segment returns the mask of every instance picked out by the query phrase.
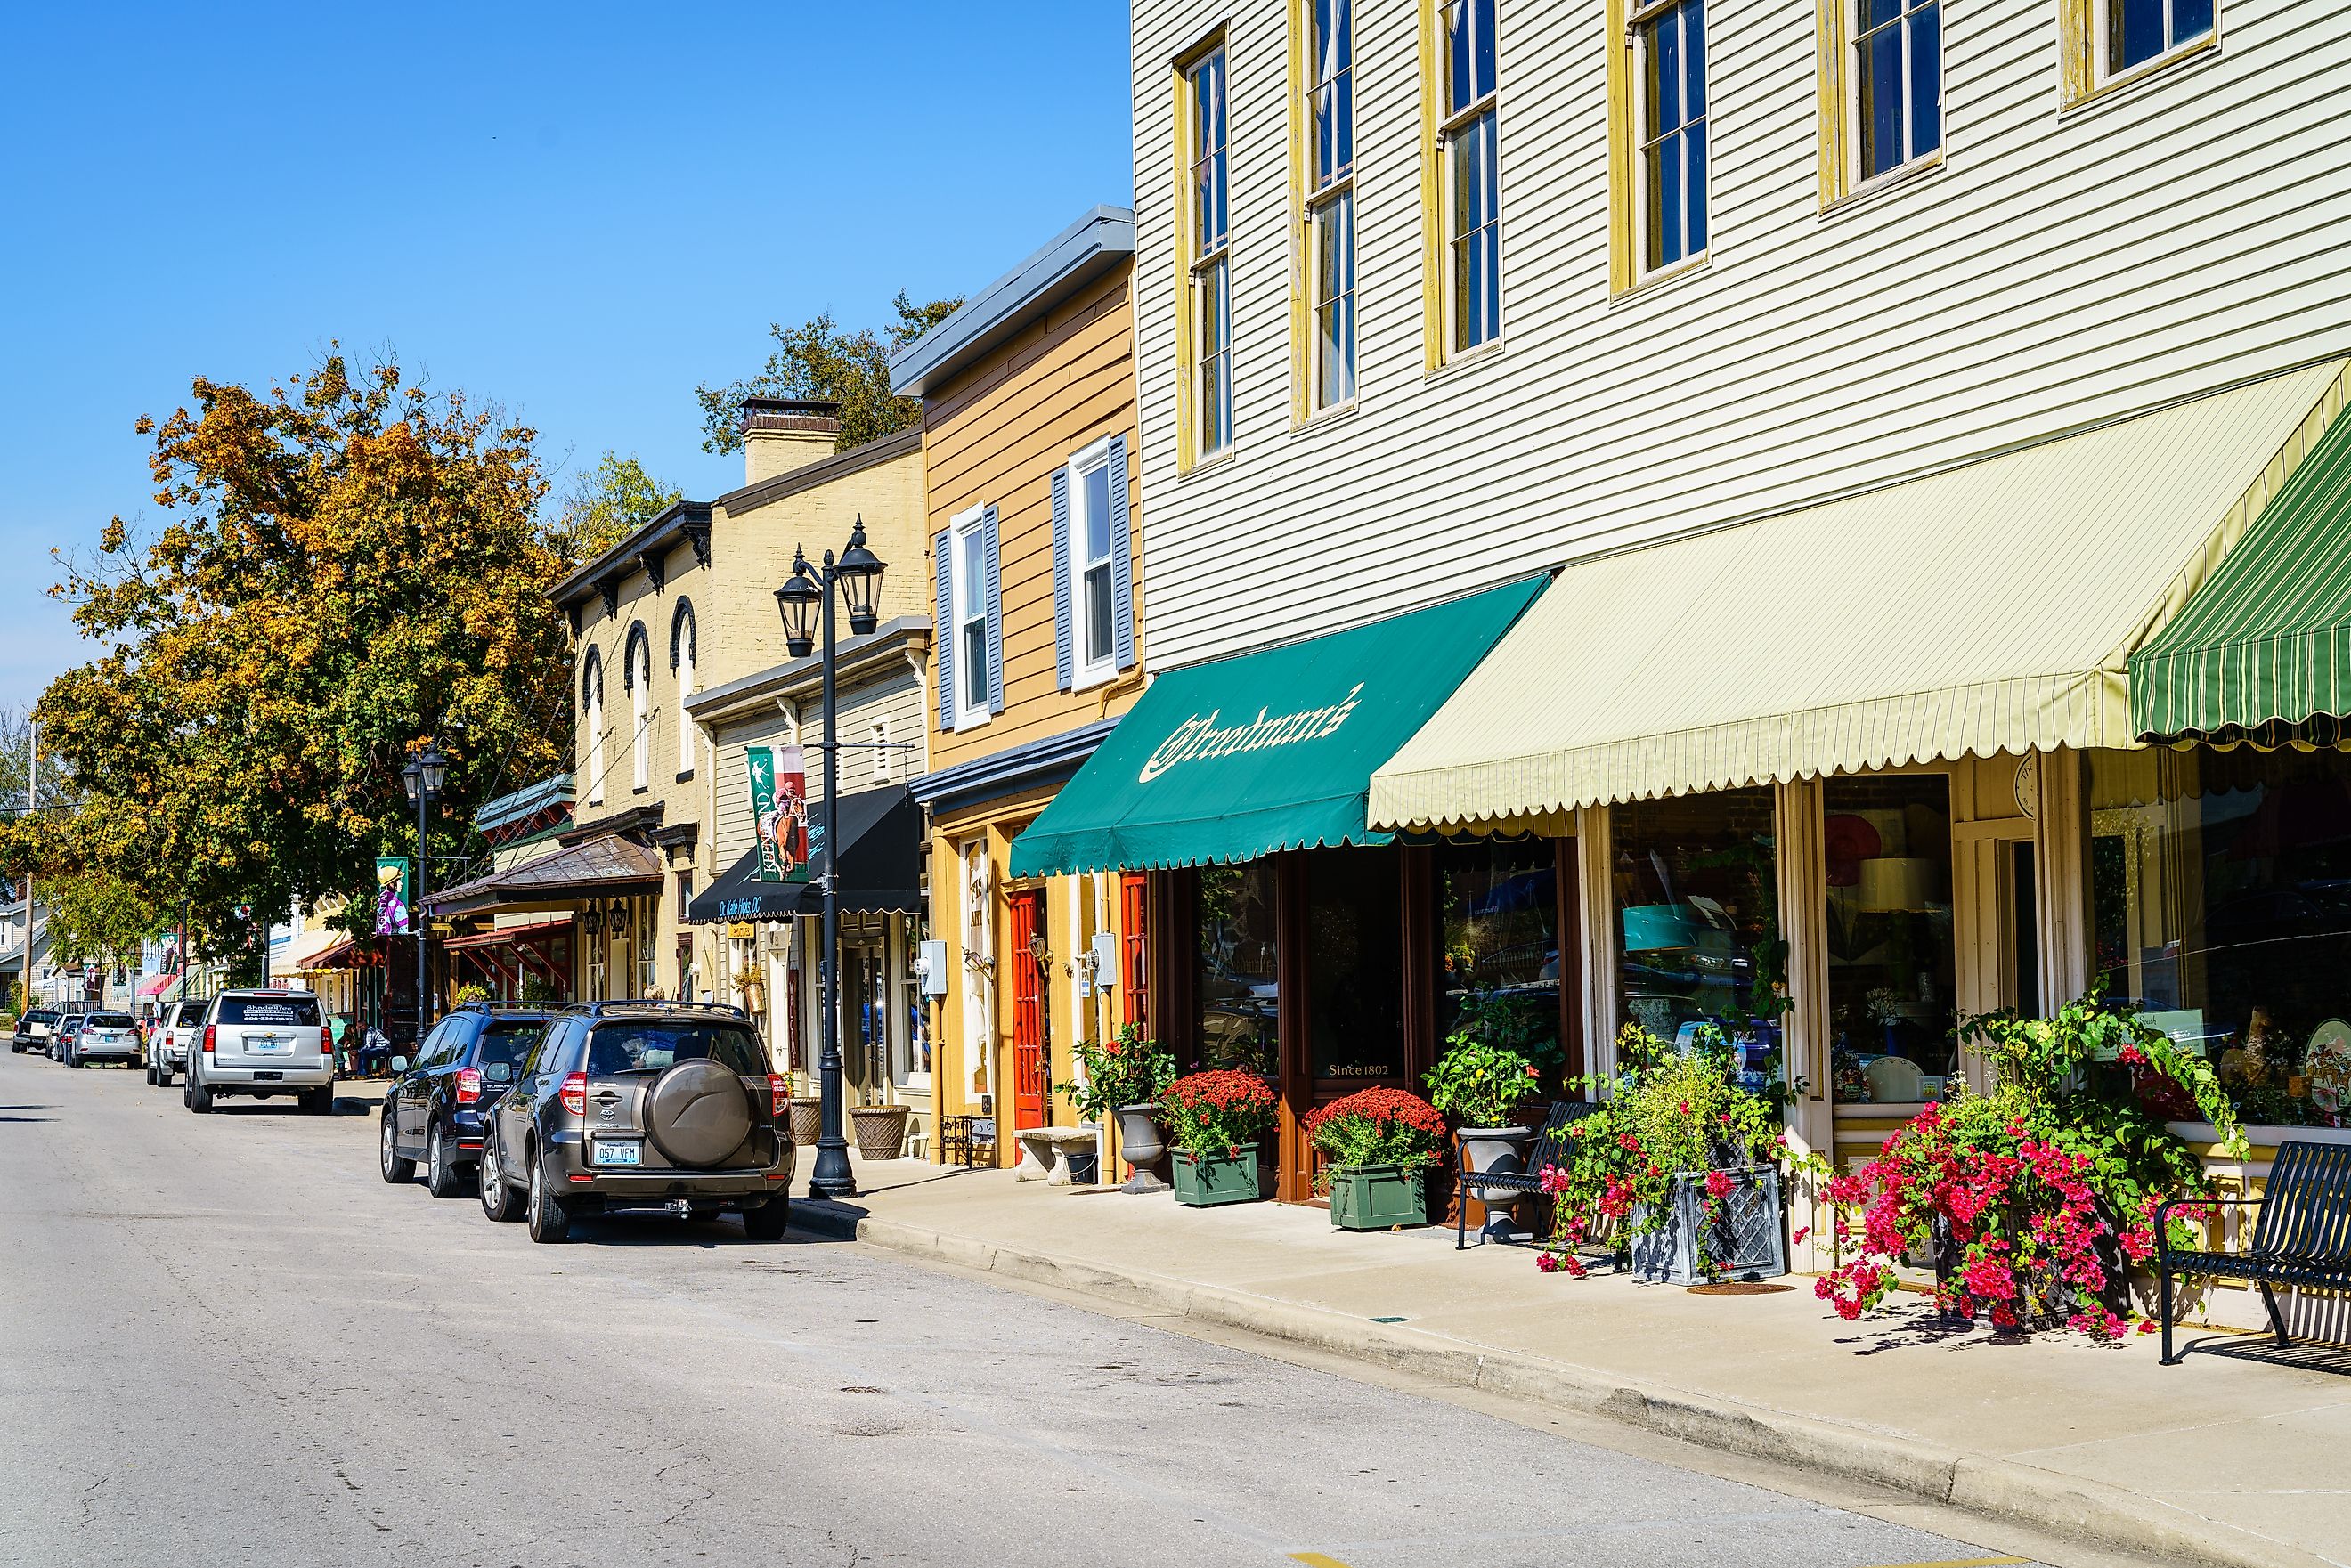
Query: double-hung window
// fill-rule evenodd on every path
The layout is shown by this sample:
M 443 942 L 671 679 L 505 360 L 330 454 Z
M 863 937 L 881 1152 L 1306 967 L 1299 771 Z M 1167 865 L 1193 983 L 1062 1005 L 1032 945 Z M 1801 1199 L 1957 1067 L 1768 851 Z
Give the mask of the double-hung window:
M 1099 454 L 1089 454 L 1092 462 L 1077 466 L 1070 494 L 1073 511 L 1071 534 L 1076 555 L 1077 679 L 1084 685 L 1114 674 L 1115 664 L 1111 488 L 1111 467 L 1106 445 Z
M 954 585 L 956 617 L 956 722 L 958 727 L 984 722 L 989 716 L 989 639 L 986 586 L 987 572 L 984 515 L 977 515 L 959 524 L 956 533 Z
M 2099 25 L 2097 57 L 2101 77 L 2116 78 L 2210 39 L 2215 24 L 2215 0 L 2092 0 Z
M 1853 6 L 1850 72 L 1856 179 L 1865 183 L 1938 152 L 1941 144 L 1940 13 L 1938 0 L 1837 0 Z
M 1004 708 L 1002 612 L 997 509 L 982 504 L 956 516 L 932 540 L 935 634 L 934 656 L 937 724 L 950 732 L 983 723 Z
M 1635 250 L 1640 274 L 1651 274 L 1673 268 L 1704 254 L 1708 246 L 1708 125 L 1704 0 L 1656 0 L 1635 8 L 1628 18 L 1632 54 Z
M 1189 188 L 1186 246 L 1192 456 L 1196 461 L 1223 452 L 1232 440 L 1231 345 L 1226 55 L 1221 44 L 1187 67 L 1183 73 Z
M 1306 208 L 1304 237 L 1310 289 L 1311 329 L 1308 351 L 1309 413 L 1349 402 L 1355 394 L 1356 339 L 1354 206 L 1353 186 L 1353 81 L 1352 68 L 1352 0 L 1303 0 L 1306 31 Z
M 1496 0 L 1436 0 L 1438 50 L 1438 154 L 1443 187 L 1445 340 L 1447 353 L 1461 353 L 1499 340 L 1501 329 L 1501 246 L 1499 225 L 1499 120 Z

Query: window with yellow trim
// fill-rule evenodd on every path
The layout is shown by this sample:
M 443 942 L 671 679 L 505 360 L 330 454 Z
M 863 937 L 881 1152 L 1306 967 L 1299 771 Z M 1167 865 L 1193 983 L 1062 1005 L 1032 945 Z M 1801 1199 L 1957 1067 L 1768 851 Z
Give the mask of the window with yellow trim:
M 2070 104 L 2139 78 L 2211 47 L 2218 38 L 2218 0 L 2059 0 L 2064 37 L 2066 100 Z
M 1823 203 L 1835 201 L 1877 181 L 1933 163 L 1941 150 L 1943 126 L 1940 0 L 1823 0 L 1821 15 L 1822 183 Z
M 1633 128 L 1633 242 L 1638 274 L 1645 276 L 1676 268 L 1702 256 L 1708 249 L 1708 140 L 1705 0 L 1656 0 L 1634 9 L 1628 19 Z
M 1499 226 L 1497 0 L 1436 0 L 1437 160 L 1444 240 L 1441 266 L 1446 352 L 1457 355 L 1499 340 L 1501 330 L 1501 245 Z
M 1186 270 L 1186 350 L 1189 413 L 1188 445 L 1195 460 L 1217 455 L 1231 444 L 1232 426 L 1229 220 L 1226 52 L 1220 44 L 1186 67 L 1179 76 L 1186 189 L 1183 245 Z
M 1353 0 L 1302 0 L 1304 60 L 1302 119 L 1305 195 L 1302 242 L 1308 289 L 1307 407 L 1310 413 L 1345 403 L 1355 396 L 1356 334 L 1353 151 Z

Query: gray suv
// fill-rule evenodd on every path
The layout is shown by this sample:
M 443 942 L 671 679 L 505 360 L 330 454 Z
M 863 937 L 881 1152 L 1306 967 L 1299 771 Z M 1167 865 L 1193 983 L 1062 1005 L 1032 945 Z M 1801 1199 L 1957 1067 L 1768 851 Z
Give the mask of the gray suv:
M 774 1074 L 760 1036 L 737 1009 L 707 1004 L 632 1001 L 599 1003 L 559 1011 L 486 1119 L 478 1185 L 485 1214 L 500 1222 L 527 1215 L 532 1239 L 548 1244 L 566 1240 L 576 1217 L 624 1211 L 665 1212 L 687 1218 L 737 1211 L 752 1239 L 775 1240 L 786 1229 L 796 1150 L 787 1134 L 788 1080 Z
M 329 1115 L 333 1109 L 335 1063 L 319 998 L 311 993 L 266 989 L 236 989 L 214 997 L 187 1050 L 183 1103 L 195 1113 L 209 1113 L 221 1096 L 293 1094 L 306 1113 Z

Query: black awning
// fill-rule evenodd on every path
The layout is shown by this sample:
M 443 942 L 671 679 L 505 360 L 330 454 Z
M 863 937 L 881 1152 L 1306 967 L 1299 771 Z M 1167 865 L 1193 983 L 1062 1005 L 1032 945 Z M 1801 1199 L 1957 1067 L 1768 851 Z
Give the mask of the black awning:
M 924 847 L 923 812 L 904 785 L 841 796 L 838 803 L 841 836 L 839 907 L 845 913 L 917 913 L 921 912 L 920 869 Z M 758 878 L 759 852 L 756 845 L 689 904 L 688 919 L 694 923 L 782 919 L 821 913 L 821 893 L 815 883 L 768 883 Z M 824 809 L 817 803 L 810 810 L 810 860 L 821 858 Z

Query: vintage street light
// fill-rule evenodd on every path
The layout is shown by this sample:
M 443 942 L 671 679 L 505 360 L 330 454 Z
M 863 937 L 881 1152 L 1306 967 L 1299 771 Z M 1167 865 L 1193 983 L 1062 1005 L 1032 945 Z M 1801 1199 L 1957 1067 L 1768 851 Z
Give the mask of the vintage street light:
M 820 571 L 796 548 L 791 576 L 775 593 L 791 657 L 806 658 L 814 651 L 820 633 L 822 648 L 823 863 L 818 879 L 823 903 L 820 964 L 821 1044 L 820 1060 L 820 1129 L 810 1182 L 811 1195 L 830 1198 L 854 1197 L 857 1190 L 847 1155 L 838 1022 L 838 787 L 836 589 L 855 636 L 872 635 L 876 629 L 879 587 L 886 565 L 869 550 L 861 515 L 841 556 L 826 551 Z
M 441 799 L 449 760 L 428 742 L 425 750 L 401 770 L 408 799 L 417 807 L 416 890 L 409 914 L 416 948 L 417 1042 L 421 1042 L 430 1021 L 428 1015 L 427 952 L 423 910 L 428 872 L 427 810 Z

